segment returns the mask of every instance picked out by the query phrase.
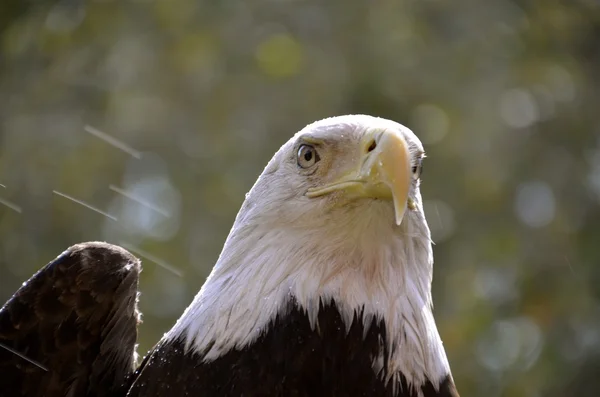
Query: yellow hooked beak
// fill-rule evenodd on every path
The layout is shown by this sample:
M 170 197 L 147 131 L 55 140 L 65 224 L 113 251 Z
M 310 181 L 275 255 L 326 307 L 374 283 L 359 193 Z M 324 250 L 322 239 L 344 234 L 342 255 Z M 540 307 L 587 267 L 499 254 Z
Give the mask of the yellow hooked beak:
M 404 139 L 399 132 L 388 130 L 376 130 L 371 132 L 367 132 L 361 142 L 361 148 L 364 154 L 360 157 L 356 168 L 347 173 L 336 181 L 325 186 L 316 188 L 310 188 L 307 192 L 308 197 L 319 197 L 337 191 L 342 191 L 361 197 L 392 200 L 394 205 L 396 225 L 400 225 L 408 204 L 412 208 L 414 204 L 408 202 L 411 183 L 411 166 L 409 150 Z

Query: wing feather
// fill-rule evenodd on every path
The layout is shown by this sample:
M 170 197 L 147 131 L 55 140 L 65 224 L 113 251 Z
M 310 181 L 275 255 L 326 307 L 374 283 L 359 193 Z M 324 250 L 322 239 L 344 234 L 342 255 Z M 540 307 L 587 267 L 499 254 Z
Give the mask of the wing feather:
M 137 306 L 139 274 L 141 270 L 140 261 L 124 249 L 106 243 L 92 242 L 74 245 L 40 270 L 19 289 L 0 310 L 0 343 L 7 348 L 0 348 L 0 396 L 43 396 L 47 397 L 80 396 L 100 397 L 124 395 L 125 382 L 135 369 L 135 346 L 140 315 Z

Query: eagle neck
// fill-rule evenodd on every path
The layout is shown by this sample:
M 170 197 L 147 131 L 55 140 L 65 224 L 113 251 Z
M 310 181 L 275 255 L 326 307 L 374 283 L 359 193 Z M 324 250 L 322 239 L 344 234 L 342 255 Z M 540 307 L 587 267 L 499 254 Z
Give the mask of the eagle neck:
M 305 311 L 313 328 L 317 328 L 320 303 L 334 301 L 348 330 L 356 316 L 366 325 L 382 320 L 385 325 L 385 336 L 382 340 L 385 356 L 373 357 L 372 367 L 375 372 L 388 374 L 388 380 L 395 382 L 402 376 L 411 384 L 420 385 L 427 381 L 436 382 L 448 376 L 450 372 L 447 360 L 432 313 L 431 286 L 433 260 L 429 236 L 411 228 L 411 222 L 407 222 L 401 229 L 392 231 L 393 225 L 389 224 L 390 232 L 375 234 L 357 231 L 357 235 L 349 236 L 347 231 L 320 236 L 301 230 L 266 228 L 255 225 L 245 225 L 233 230 L 213 271 L 192 303 L 169 334 L 168 339 L 185 335 L 187 347 L 199 352 L 205 361 L 211 361 L 233 349 L 242 349 L 253 343 L 262 335 L 277 316 L 285 316 L 292 299 Z

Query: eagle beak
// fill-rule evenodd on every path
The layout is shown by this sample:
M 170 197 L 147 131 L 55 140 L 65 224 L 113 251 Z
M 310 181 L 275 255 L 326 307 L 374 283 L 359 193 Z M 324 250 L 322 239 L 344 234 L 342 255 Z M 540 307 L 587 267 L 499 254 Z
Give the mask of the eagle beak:
M 391 200 L 394 206 L 396 224 L 400 226 L 409 201 L 409 193 L 411 185 L 411 169 L 410 154 L 405 141 L 400 132 L 389 130 L 374 130 L 366 133 L 361 142 L 361 149 L 364 154 L 360 157 L 357 168 L 347 173 L 336 181 L 323 187 L 308 189 L 307 197 L 318 197 L 336 191 L 344 191 L 357 197 Z

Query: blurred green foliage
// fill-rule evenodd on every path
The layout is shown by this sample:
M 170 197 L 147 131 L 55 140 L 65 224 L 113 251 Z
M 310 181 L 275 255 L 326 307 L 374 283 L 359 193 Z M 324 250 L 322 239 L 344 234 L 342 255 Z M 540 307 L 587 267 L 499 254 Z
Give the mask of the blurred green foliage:
M 0 15 L 0 185 L 0 251 L 0 302 L 8 298 L 31 274 L 72 244 L 87 240 L 105 240 L 142 250 L 141 307 L 144 313 L 139 349 L 143 355 L 172 325 L 199 289 L 217 257 L 243 197 L 275 150 L 303 125 L 322 117 L 350 113 L 367 113 L 389 118 L 410 126 L 422 139 L 428 152 L 422 190 L 435 244 L 434 310 L 460 392 L 465 396 L 597 396 L 600 385 L 600 227 L 600 3 L 596 0 L 453 0 L 396 1 L 306 0 L 194 1 L 190 0 L 6 1 Z M 88 132 L 96 129 L 141 152 L 139 159 Z M 115 221 L 52 192 L 68 194 L 114 216 Z M 167 265 L 180 270 L 183 278 L 169 271 Z

